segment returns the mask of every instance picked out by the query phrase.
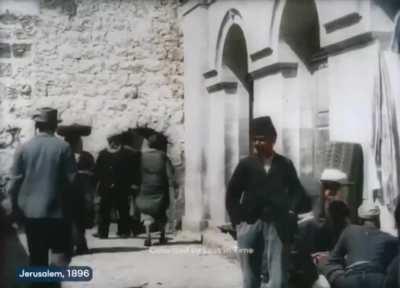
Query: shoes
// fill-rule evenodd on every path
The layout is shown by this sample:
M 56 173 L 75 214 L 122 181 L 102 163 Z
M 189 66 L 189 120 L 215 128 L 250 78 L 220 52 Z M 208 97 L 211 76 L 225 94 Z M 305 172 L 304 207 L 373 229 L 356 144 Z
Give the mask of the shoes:
M 144 242 L 144 246 L 146 247 L 150 247 L 152 245 L 151 240 L 152 239 L 146 239 Z
M 125 238 L 124 239 L 130 238 L 130 234 L 128 233 L 121 233 L 123 234 L 119 234 L 117 235 L 121 238 Z
M 167 244 L 168 241 L 166 237 L 165 236 L 161 236 L 163 237 L 160 237 L 159 242 L 160 246 L 161 245 Z
M 96 234 L 93 234 L 93 238 L 94 237 L 101 239 L 107 239 L 108 237 L 108 235 L 103 235 L 98 233 L 94 233 Z
M 75 253 L 75 255 L 83 255 L 90 254 L 90 250 L 86 247 L 87 248 L 78 248 Z

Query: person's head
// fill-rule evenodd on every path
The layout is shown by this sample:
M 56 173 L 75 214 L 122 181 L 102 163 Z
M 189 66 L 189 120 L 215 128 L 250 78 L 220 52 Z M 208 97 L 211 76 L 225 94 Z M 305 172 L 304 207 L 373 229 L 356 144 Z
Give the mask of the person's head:
M 325 206 L 324 207 L 325 213 L 328 213 L 329 205 L 334 201 L 344 201 L 345 199 L 343 191 L 344 186 L 351 184 L 348 180 L 347 174 L 342 171 L 338 169 L 326 168 L 323 172 L 320 177 L 321 187 L 323 195 L 325 202 L 324 201 Z
M 61 122 L 58 118 L 58 111 L 55 109 L 46 107 L 38 110 L 38 111 L 33 117 L 34 122 L 35 120 L 35 129 L 39 130 L 39 132 L 45 132 L 54 134 L 57 128 L 59 122 Z
M 113 150 L 116 150 L 120 148 L 121 146 L 120 135 L 112 135 L 107 138 L 107 139 L 109 147 L 110 148 Z
M 165 137 L 158 133 L 153 133 L 148 139 L 148 144 L 149 148 L 152 148 L 157 150 L 164 151 L 167 145 Z
M 378 206 L 373 203 L 366 201 L 358 208 L 358 216 L 360 219 L 362 225 L 375 226 L 373 227 L 380 228 L 380 210 Z
M 258 154 L 266 157 L 270 157 L 273 153 L 275 143 L 277 137 L 277 133 L 275 128 L 269 115 L 264 117 L 259 117 L 252 120 L 251 125 L 251 137 Z
M 83 148 L 82 138 L 80 136 L 76 135 L 70 135 L 65 137 L 65 141 L 70 144 L 71 148 L 74 153 L 78 153 L 82 152 Z
M 348 206 L 344 201 L 338 200 L 334 200 L 329 204 L 328 211 L 328 217 L 332 223 L 333 225 L 338 226 L 343 225 L 348 222 L 350 215 L 350 210 Z

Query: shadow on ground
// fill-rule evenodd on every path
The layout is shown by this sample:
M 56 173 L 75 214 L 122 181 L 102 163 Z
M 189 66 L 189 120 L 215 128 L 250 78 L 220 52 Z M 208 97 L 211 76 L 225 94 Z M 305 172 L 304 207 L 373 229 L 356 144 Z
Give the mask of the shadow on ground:
M 174 242 L 168 242 L 165 244 L 154 243 L 153 246 L 172 246 L 189 245 L 197 245 L 202 244 L 201 241 L 178 241 Z
M 135 247 L 103 247 L 99 248 L 94 248 L 90 249 L 90 254 L 103 253 L 110 253 L 127 252 L 139 252 L 141 251 L 148 250 L 147 248 Z

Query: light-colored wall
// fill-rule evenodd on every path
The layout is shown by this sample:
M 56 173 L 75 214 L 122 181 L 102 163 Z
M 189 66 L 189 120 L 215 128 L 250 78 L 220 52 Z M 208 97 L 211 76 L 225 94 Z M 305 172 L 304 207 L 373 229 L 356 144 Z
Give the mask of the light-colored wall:
M 170 141 L 169 154 L 177 170 L 178 180 L 181 184 L 180 198 L 183 202 L 184 138 L 183 40 L 177 13 L 178 1 L 119 1 L 93 0 L 77 1 L 61 0 L 52 1 L 21 0 L 17 1 L 0 1 L 0 42 L 12 49 L 12 54 L 0 54 L 0 94 L 1 100 L 0 131 L 9 125 L 22 128 L 20 142 L 24 142 L 32 136 L 34 131 L 30 117 L 37 107 L 50 106 L 58 109 L 65 124 L 79 122 L 93 125 L 93 134 L 84 138 L 84 147 L 95 155 L 106 146 L 106 135 L 112 131 L 146 125 L 167 135 Z M 9 168 L 14 148 L 0 151 L 0 172 L 5 173 Z M 17 54 L 14 44 L 23 44 L 21 55 Z M 1 133 L 0 138 L 7 142 L 7 133 Z
M 75 16 L 67 15 L 61 6 L 47 6 L 41 1 L 40 13 L 35 16 L 26 16 L 25 2 L 32 4 L 36 1 L 13 3 L 10 8 L 23 6 L 22 12 L 8 22 L 3 19 L 2 30 L 10 32 L 10 39 L 1 40 L 9 44 L 22 43 L 30 45 L 31 49 L 19 59 L 15 56 L 0 59 L 1 63 L 11 63 L 11 73 L 0 77 L 0 87 L 2 94 L 3 123 L 21 126 L 23 141 L 33 133 L 29 117 L 34 108 L 46 105 L 50 105 L 59 109 L 66 123 L 79 120 L 91 122 L 93 126 L 93 134 L 85 140 L 85 148 L 95 152 L 104 147 L 106 132 L 110 126 L 134 127 L 138 124 L 148 126 L 171 136 L 171 151 L 174 162 L 178 164 L 182 163 L 181 153 L 183 149 L 183 51 L 180 31 L 176 15 L 177 3 L 169 0 L 163 4 L 158 1 L 115 2 L 92 0 L 79 2 Z M 1 6 L 4 11 L 7 7 L 7 1 Z

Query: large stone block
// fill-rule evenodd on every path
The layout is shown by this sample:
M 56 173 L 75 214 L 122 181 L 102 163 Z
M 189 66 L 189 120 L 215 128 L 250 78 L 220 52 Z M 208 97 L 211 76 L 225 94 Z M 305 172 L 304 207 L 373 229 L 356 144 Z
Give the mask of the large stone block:
M 31 44 L 13 44 L 12 47 L 13 54 L 15 58 L 20 58 L 29 56 L 31 51 Z
M 13 25 L 18 23 L 18 17 L 15 15 L 10 13 L 0 14 L 0 23 L 6 25 Z
M 6 43 L 0 43 L 0 58 L 10 58 L 11 56 L 11 48 L 10 44 Z
M 12 67 L 11 63 L 0 63 L 0 77 L 8 77 L 12 76 Z
M 11 31 L 3 29 L 0 29 L 0 39 L 4 41 L 5 40 L 6 40 L 10 39 L 12 35 Z

